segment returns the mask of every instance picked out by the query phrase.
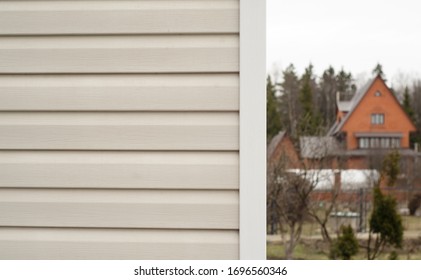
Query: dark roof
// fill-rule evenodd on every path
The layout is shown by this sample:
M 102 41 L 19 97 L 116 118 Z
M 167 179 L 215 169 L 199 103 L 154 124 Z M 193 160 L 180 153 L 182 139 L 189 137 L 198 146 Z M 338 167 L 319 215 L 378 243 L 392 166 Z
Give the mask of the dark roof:
M 380 149 L 362 149 L 348 150 L 344 151 L 344 155 L 349 156 L 369 156 L 375 154 L 385 154 L 390 153 L 391 149 L 382 149 L 378 148 Z M 421 157 L 421 153 L 411 149 L 398 149 L 400 155 L 405 157 L 406 156 L 412 156 Z
M 331 156 L 339 154 L 341 150 L 338 141 L 334 137 L 326 136 L 322 137 L 312 136 L 308 136 L 304 137 L 300 137 L 300 152 L 302 158 L 321 158 L 327 156 Z
M 279 131 L 277 135 L 273 137 L 270 143 L 267 148 L 267 157 L 268 159 L 271 158 L 271 157 L 275 151 L 276 148 L 282 140 L 286 134 L 286 132 L 284 131 Z
M 327 134 L 328 136 L 332 136 L 336 134 L 337 130 L 338 125 L 339 127 L 339 122 L 335 122 L 331 127 L 328 132 Z
M 378 76 L 376 76 L 368 81 L 365 85 L 358 90 L 353 97 L 350 102 L 349 108 L 350 108 L 348 113 L 347 114 L 339 123 L 335 123 L 331 128 L 327 134 L 331 136 L 334 135 L 340 131 L 340 130 L 349 118 L 358 105 L 361 101 L 365 94 L 374 82 Z
M 404 136 L 403 133 L 399 132 L 357 132 L 353 134 L 357 137 L 392 137 L 401 138 Z

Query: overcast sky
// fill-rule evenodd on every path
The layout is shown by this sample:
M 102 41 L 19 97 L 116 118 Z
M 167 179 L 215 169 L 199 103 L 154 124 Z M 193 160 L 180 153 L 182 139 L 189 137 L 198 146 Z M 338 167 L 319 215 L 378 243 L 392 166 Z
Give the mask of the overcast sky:
M 274 69 L 283 70 L 292 62 L 300 75 L 310 62 L 314 65 L 316 74 L 320 75 L 330 64 L 338 71 L 342 66 L 345 70 L 352 72 L 354 76 L 368 76 L 379 61 L 382 65 L 387 78 L 393 82 L 398 76 L 399 71 L 407 76 L 414 76 L 421 77 L 421 1 L 413 0 L 357 0 L 349 1 L 327 0 L 267 0 L 267 71 L 272 73 Z

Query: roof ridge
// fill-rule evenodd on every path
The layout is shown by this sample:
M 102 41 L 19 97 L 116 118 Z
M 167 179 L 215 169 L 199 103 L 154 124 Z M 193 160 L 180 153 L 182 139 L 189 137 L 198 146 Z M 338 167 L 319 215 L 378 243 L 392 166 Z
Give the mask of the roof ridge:
M 364 85 L 364 86 L 359 89 L 351 100 L 352 103 L 349 111 L 345 117 L 341 119 L 342 120 L 338 123 L 335 122 L 335 126 L 334 130 L 333 127 L 329 130 L 329 134 L 327 135 L 333 135 L 337 133 L 343 126 L 360 102 L 367 92 L 368 90 L 374 82 L 378 77 L 381 78 L 378 74 L 376 76 L 368 80 Z

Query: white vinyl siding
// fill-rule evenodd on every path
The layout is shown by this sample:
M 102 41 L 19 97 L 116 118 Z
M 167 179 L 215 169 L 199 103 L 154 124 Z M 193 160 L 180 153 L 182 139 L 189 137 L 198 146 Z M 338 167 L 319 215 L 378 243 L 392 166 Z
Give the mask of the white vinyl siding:
M 133 74 L 110 75 L 104 80 L 104 76 L 91 74 L 55 75 L 0 75 L 0 111 L 48 111 L 52 110 L 69 111 L 212 111 L 238 111 L 239 87 L 238 75 L 234 74 L 163 74 L 159 75 L 145 74 L 141 75 Z
M 100 37 L 74 36 L 6 37 L 0 38 L 0 73 L 133 73 L 201 73 L 238 72 L 238 35 L 183 35 L 155 36 L 106 36 Z
M 178 152 L 136 151 L 6 151 L 0 151 L 0 187 L 5 188 L 9 187 L 18 188 L 48 188 L 61 189 L 65 188 L 114 189 L 137 189 L 141 187 L 147 189 L 184 189 L 195 190 L 217 189 L 234 190 L 238 188 L 238 152 L 188 152 L 182 151 Z
M 238 33 L 239 24 L 238 1 L 232 0 L 176 0 L 158 1 L 154 0 L 122 1 L 80 1 L 76 0 L 70 1 L 4 1 L 0 2 L 0 35 L 51 35 L 100 34 L 162 34 L 166 35 L 170 33 L 195 34 L 220 33 L 218 34 Z
M 105 229 L 85 228 L 10 227 L 4 227 L 0 232 L 0 246 L 2 250 L 2 258 L 13 259 L 54 259 L 102 259 L 106 260 L 113 259 L 161 259 L 163 255 L 176 259 L 220 259 L 222 254 L 226 259 L 233 259 L 238 257 L 238 235 L 237 231 L 219 230 L 206 231 L 200 230 L 175 230 L 169 229 L 165 230 L 143 229 L 125 229 L 109 228 Z
M 161 113 L 149 112 L 106 112 L 30 112 L 14 113 L 4 112 L 0 121 L 0 149 L 45 149 L 68 150 L 238 150 L 238 114 L 229 112 L 213 113 L 181 113 L 165 112 Z
M 1 225 L 31 227 L 65 227 L 88 228 L 161 228 L 184 229 L 227 229 L 234 230 L 238 228 L 238 196 L 236 191 L 216 192 L 212 190 L 107 190 L 99 189 L 95 190 L 85 189 L 31 189 L 18 188 L 0 190 L 0 221 Z
M 107 1 L 0 1 L 0 259 L 239 259 L 239 0 Z

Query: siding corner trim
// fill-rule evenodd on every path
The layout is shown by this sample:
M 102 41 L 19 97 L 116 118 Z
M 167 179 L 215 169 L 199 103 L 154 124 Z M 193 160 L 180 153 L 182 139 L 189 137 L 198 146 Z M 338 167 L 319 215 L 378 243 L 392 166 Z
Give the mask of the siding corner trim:
M 240 0 L 240 154 L 240 259 L 266 259 L 266 142 L 265 138 L 266 124 L 265 77 L 265 44 L 266 38 L 265 25 L 266 1 Z

